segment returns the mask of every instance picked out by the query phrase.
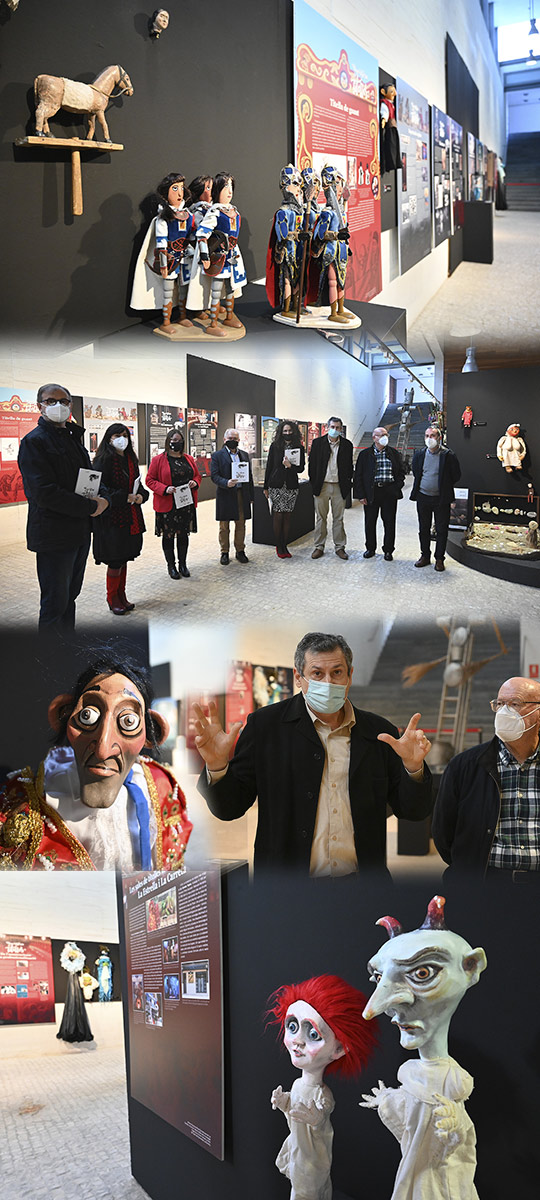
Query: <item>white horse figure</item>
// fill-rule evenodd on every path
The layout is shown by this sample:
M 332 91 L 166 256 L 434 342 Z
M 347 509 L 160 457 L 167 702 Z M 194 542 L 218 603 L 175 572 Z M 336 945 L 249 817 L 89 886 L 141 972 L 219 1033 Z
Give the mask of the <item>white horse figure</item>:
M 103 140 L 111 141 L 105 115 L 105 111 L 116 85 L 120 89 L 116 94 L 133 95 L 133 88 L 130 78 L 120 65 L 106 67 L 91 85 L 60 77 L 40 75 L 34 80 L 36 136 L 51 136 L 48 121 L 61 108 L 69 112 L 87 113 L 89 117 L 87 140 L 94 139 L 96 116 L 103 131 Z

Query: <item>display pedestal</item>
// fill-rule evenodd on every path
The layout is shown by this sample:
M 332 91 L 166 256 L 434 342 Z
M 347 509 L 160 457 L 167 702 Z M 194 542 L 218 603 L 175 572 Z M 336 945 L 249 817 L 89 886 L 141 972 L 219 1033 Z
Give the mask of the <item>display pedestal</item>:
M 289 545 L 313 530 L 315 525 L 315 518 L 312 488 L 309 481 L 300 481 L 299 494 L 291 518 Z M 275 545 L 270 507 L 262 487 L 256 486 L 254 492 L 252 531 L 252 543 Z
M 450 531 L 447 546 L 447 552 L 449 556 L 467 567 L 482 574 L 531 587 L 540 588 L 540 560 L 523 560 L 490 554 L 483 554 L 470 549 L 463 545 L 463 531 Z

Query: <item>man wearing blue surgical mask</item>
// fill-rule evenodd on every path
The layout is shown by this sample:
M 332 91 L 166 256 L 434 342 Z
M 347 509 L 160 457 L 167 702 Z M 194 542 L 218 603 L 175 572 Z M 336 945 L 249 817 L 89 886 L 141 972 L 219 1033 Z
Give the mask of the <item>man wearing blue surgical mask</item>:
M 398 816 L 417 821 L 431 811 L 431 778 L 423 762 L 431 744 L 419 728 L 420 713 L 414 715 L 400 738 L 397 729 L 381 717 L 354 708 L 348 697 L 352 679 L 352 652 L 342 635 L 307 633 L 294 651 L 294 677 L 300 692 L 286 701 L 252 712 L 229 761 L 241 725 L 237 722 L 227 734 L 220 724 L 215 703 L 206 712 L 195 704 L 197 747 L 206 764 L 198 785 L 212 813 L 223 821 L 241 817 L 258 799 L 258 822 L 254 861 L 258 869 L 299 869 L 314 876 L 338 876 L 385 867 L 387 805 Z
M 451 875 L 468 873 L 483 876 L 489 883 L 540 883 L 540 681 L 515 676 L 503 683 L 496 698 L 490 702 L 494 717 L 495 735 L 488 744 L 479 745 L 456 756 L 449 764 L 442 779 L 433 820 L 433 836 L 439 853 L 451 866 Z
M 344 436 L 343 423 L 339 417 L 329 417 L 326 435 L 313 440 L 309 456 L 308 471 L 313 492 L 316 518 L 312 559 L 318 559 L 323 556 L 327 534 L 327 524 L 330 507 L 332 512 L 332 537 L 335 553 L 342 560 L 348 560 L 344 522 L 344 511 L 350 498 L 353 475 L 353 443 Z
M 75 625 L 75 602 L 81 590 L 90 544 L 91 521 L 105 511 L 109 502 L 105 494 L 90 498 L 76 491 L 80 470 L 91 471 L 92 465 L 83 441 L 84 429 L 71 421 L 72 399 L 67 388 L 54 384 L 40 386 L 37 395 L 37 404 L 40 414 L 37 426 L 21 439 L 18 461 L 28 505 L 27 530 L 27 548 L 36 553 L 36 564 L 41 593 L 39 631 L 70 632 Z

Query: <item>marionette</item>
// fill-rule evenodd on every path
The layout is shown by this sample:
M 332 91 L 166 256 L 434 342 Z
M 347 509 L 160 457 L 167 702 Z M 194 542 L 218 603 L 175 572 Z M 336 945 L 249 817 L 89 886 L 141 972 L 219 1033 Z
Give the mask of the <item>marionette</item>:
M 212 200 L 212 195 L 213 177 L 209 175 L 199 175 L 192 180 L 188 188 L 191 198 L 189 209 L 193 216 L 195 229 L 197 229 L 203 218 L 211 206 Z
M 381 1120 L 401 1144 L 402 1156 L 391 1200 L 457 1197 L 461 1200 L 478 1200 L 474 1180 L 476 1158 L 474 1126 L 464 1107 L 473 1089 L 473 1079 L 448 1053 L 448 1034 L 451 1017 L 467 990 L 477 982 L 487 963 L 484 949 L 473 949 L 465 939 L 447 929 L 444 922 L 444 898 L 436 895 L 429 904 L 426 917 L 420 929 L 404 933 L 398 921 L 388 916 L 376 921 L 386 929 L 390 939 L 368 963 L 368 970 L 376 988 L 363 1013 L 366 1021 L 385 1013 L 399 1029 L 401 1046 L 410 1051 L 417 1049 L 420 1057 L 407 1060 L 398 1070 L 399 1089 L 386 1087 L 382 1082 L 363 1098 L 362 1107 L 377 1109 Z
M 156 190 L 156 196 L 159 206 L 157 215 L 151 223 L 139 254 L 136 267 L 130 304 L 135 309 L 162 308 L 163 321 L 159 328 L 160 332 L 168 336 L 178 333 L 180 328 L 193 329 L 192 322 L 186 318 L 186 300 L 191 271 L 193 255 L 194 219 L 187 207 L 191 198 L 183 175 L 173 172 L 162 179 Z M 173 323 L 171 319 L 176 293 L 180 310 L 179 323 Z
M 210 336 L 225 337 L 230 330 L 246 330 L 234 312 L 234 300 L 239 297 L 247 281 L 243 260 L 238 244 L 241 216 L 232 202 L 235 183 L 233 176 L 223 171 L 214 177 L 211 197 L 212 203 L 197 228 L 195 253 L 188 295 L 188 307 L 195 312 L 210 307 L 210 322 L 205 331 Z M 227 315 L 223 322 L 218 321 L 218 308 L 223 295 Z
M 473 411 L 471 406 L 467 405 L 463 411 L 461 419 L 462 427 L 466 429 L 470 429 L 473 424 Z
M 91 974 L 87 968 L 81 972 L 79 980 L 80 985 L 85 1001 L 92 1001 L 93 993 L 99 986 L 99 982 Z
M 294 1067 L 301 1071 L 301 1078 L 295 1079 L 289 1092 L 284 1092 L 279 1085 L 271 1094 L 271 1108 L 282 1110 L 290 1131 L 276 1159 L 276 1166 L 291 1182 L 291 1200 L 330 1200 L 332 1193 L 331 1178 L 333 1129 L 330 1120 L 334 1105 L 333 1095 L 322 1076 L 331 1072 L 350 1077 L 359 1075 L 374 1046 L 375 1036 L 361 1014 L 366 1001 L 362 993 L 337 976 L 323 975 L 298 984 L 281 986 L 269 999 L 268 1022 L 278 1026 Z
M 170 19 L 169 13 L 166 9 L 160 8 L 155 10 L 148 22 L 149 32 L 149 36 L 153 39 L 157 40 L 160 36 L 168 27 Z
M 75 942 L 71 941 L 65 943 L 60 956 L 60 963 L 68 975 L 66 998 L 61 1024 L 56 1037 L 69 1043 L 87 1041 L 93 1041 L 93 1037 L 88 1020 L 79 982 L 76 977 L 84 968 L 85 956 Z
M 99 1001 L 108 1001 L 112 1000 L 113 994 L 113 967 L 107 947 L 101 947 L 99 956 L 95 963 L 97 969 L 97 973 L 99 986 Z
M 348 258 L 351 254 L 348 243 L 350 237 L 343 199 L 345 180 L 337 168 L 327 164 L 322 169 L 321 180 L 327 204 L 319 213 L 313 232 L 312 257 L 319 270 L 317 305 L 324 304 L 328 296 L 331 309 L 329 321 L 344 324 L 354 319 L 354 315 L 344 310 L 344 295 Z
M 298 295 L 304 244 L 309 238 L 309 231 L 304 229 L 304 215 L 308 215 L 308 227 L 314 224 L 314 217 L 309 218 L 310 207 L 305 211 L 303 200 L 303 180 L 301 174 L 293 164 L 289 164 L 280 171 L 280 186 L 283 196 L 283 202 L 275 214 L 270 235 L 267 257 L 266 290 L 270 304 L 275 308 L 280 307 L 282 316 L 295 320 L 296 299 Z
M 396 170 L 402 166 L 401 157 L 400 142 L 395 110 L 396 93 L 396 87 L 392 84 L 380 88 L 381 169 L 382 173 Z
M 507 474 L 522 470 L 522 462 L 527 452 L 526 444 L 520 435 L 520 427 L 519 423 L 515 423 L 508 426 L 505 434 L 499 440 L 497 446 L 497 456 Z

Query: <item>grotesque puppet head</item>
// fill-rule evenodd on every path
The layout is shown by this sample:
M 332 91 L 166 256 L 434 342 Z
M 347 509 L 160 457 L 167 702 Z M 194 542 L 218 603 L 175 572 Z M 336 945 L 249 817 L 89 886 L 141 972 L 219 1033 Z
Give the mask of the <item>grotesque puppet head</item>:
M 343 1076 L 355 1076 L 360 1073 L 375 1045 L 376 1031 L 367 1024 L 362 1015 L 365 999 L 364 995 L 339 977 L 332 975 L 322 975 L 298 984 L 283 985 L 270 997 L 267 1022 L 278 1026 L 293 1064 L 302 1074 L 320 1082 L 325 1072 L 334 1072 Z
M 424 924 L 417 930 L 404 933 L 398 921 L 386 915 L 375 923 L 385 927 L 390 939 L 368 963 L 368 970 L 376 988 L 363 1013 L 367 1021 L 385 1012 L 399 1029 L 401 1045 L 409 1050 L 418 1049 L 421 1058 L 429 1059 L 448 1057 L 448 1030 L 451 1017 L 468 988 L 477 982 L 486 965 L 486 955 L 482 948 L 473 949 L 462 937 L 447 930 L 444 923 L 444 898 L 436 895 L 430 902 Z
M 114 802 L 137 757 L 145 746 L 155 751 L 168 735 L 168 722 L 158 713 L 150 708 L 153 696 L 148 672 L 133 661 L 107 652 L 96 658 L 79 677 L 71 692 L 58 695 L 51 703 L 48 711 L 49 723 L 54 731 L 56 744 L 69 744 L 73 750 L 80 783 L 80 800 L 90 808 L 109 808 Z

